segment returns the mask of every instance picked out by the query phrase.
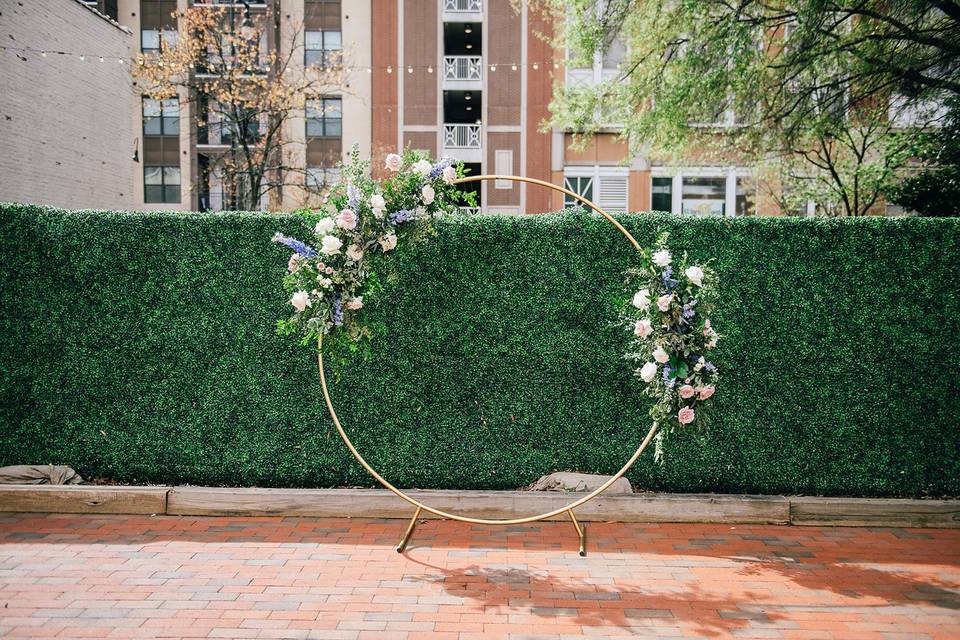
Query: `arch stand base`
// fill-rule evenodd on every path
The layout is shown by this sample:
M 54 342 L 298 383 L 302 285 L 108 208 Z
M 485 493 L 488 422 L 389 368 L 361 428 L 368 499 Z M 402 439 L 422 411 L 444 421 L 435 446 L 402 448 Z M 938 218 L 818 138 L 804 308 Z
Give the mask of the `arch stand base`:
M 406 529 L 402 539 L 396 547 L 396 552 L 401 553 L 405 550 L 410 539 L 418 523 L 418 520 L 422 512 L 422 508 L 418 506 Z M 579 539 L 579 555 L 582 557 L 586 555 L 585 543 L 586 537 L 585 526 L 579 523 L 572 510 L 568 508 L 567 512 L 576 531 Z

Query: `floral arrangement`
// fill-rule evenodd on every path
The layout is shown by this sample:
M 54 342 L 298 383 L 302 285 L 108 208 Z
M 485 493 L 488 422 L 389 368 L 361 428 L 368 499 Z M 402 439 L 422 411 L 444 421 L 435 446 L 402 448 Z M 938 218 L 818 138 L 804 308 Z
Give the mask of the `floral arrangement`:
M 372 265 L 375 257 L 394 250 L 402 239 L 427 235 L 431 230 L 431 219 L 439 213 L 456 210 L 459 201 L 473 206 L 475 195 L 456 188 L 453 181 L 465 175 L 463 165 L 447 158 L 434 163 L 419 153 L 409 151 L 401 155 L 392 153 L 387 156 L 384 169 L 389 177 L 382 181 L 374 180 L 369 174 L 369 163 L 359 159 L 359 151 L 355 146 L 350 162 L 341 167 L 341 181 L 329 191 L 320 210 L 300 210 L 313 227 L 313 237 L 304 241 L 277 233 L 272 240 L 293 249 L 284 281 L 294 312 L 290 319 L 277 322 L 280 334 L 300 334 L 304 345 L 334 331 L 355 339 L 367 331 L 357 320 L 357 314 L 363 307 L 365 294 L 376 280 Z
M 627 315 L 627 323 L 632 331 L 635 350 L 627 358 L 643 364 L 634 371 L 646 384 L 645 393 L 656 400 L 649 415 L 660 428 L 656 437 L 656 459 L 661 460 L 665 438 L 677 428 L 689 425 L 706 426 L 709 401 L 715 392 L 718 375 L 717 369 L 708 357 L 709 351 L 716 347 L 719 336 L 713 327 L 709 316 L 716 300 L 717 276 L 708 266 L 689 265 L 686 252 L 677 263 L 667 246 L 668 234 L 662 234 L 653 253 L 641 252 L 644 264 L 641 268 L 632 270 L 630 274 L 641 281 L 642 288 L 634 294 Z

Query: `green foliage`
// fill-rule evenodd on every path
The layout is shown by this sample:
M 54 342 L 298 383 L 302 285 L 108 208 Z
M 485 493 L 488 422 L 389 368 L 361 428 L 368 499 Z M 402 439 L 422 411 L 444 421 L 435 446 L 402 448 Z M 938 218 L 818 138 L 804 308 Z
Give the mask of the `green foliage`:
M 339 440 L 324 412 L 313 354 L 273 329 L 290 305 L 280 285 L 289 251 L 269 241 L 275 231 L 304 236 L 308 227 L 299 217 L 250 214 L 71 212 L 26 205 L 1 205 L 0 210 L 0 309 L 0 463 L 65 463 L 87 476 L 135 482 L 279 486 L 372 485 Z M 712 320 L 723 337 L 712 358 L 722 373 L 709 432 L 675 432 L 660 466 L 646 453 L 628 477 L 641 489 L 849 495 L 957 495 L 960 491 L 960 392 L 956 357 L 960 350 L 960 304 L 954 283 L 960 268 L 960 221 L 932 219 L 693 219 L 656 214 L 621 217 L 645 247 L 668 230 L 673 251 L 711 262 L 723 286 Z M 582 213 L 531 217 L 479 217 L 439 220 L 434 239 L 388 255 L 394 276 L 368 302 L 369 350 L 348 354 L 333 391 L 338 410 L 360 450 L 392 480 L 405 487 L 515 488 L 557 468 L 612 473 L 629 457 L 649 427 L 648 401 L 624 358 L 631 336 L 618 315 L 630 301 L 623 274 L 637 262 L 628 244 L 603 220 Z
M 893 201 L 909 210 L 915 211 L 924 216 L 960 216 L 960 97 L 947 102 L 947 115 L 943 126 L 921 138 L 918 156 L 927 166 L 903 181 L 891 194 Z

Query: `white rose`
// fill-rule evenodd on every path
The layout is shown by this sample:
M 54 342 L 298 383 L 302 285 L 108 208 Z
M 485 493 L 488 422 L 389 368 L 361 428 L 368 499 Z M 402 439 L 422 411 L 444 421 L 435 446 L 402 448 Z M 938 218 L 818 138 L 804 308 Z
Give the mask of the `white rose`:
M 414 164 L 412 169 L 424 177 L 428 176 L 432 170 L 432 165 L 429 161 L 425 160 L 420 160 Z
M 661 347 L 657 347 L 653 352 L 653 358 L 658 362 L 662 364 L 669 362 L 669 354 Z
M 385 209 L 385 200 L 381 194 L 374 194 L 370 200 L 371 207 L 374 209 Z
M 652 261 L 657 265 L 661 267 L 665 267 L 669 265 L 672 259 L 669 251 L 665 249 L 655 252 L 652 256 Z
M 429 205 L 434 201 L 435 195 L 435 190 L 429 185 L 425 185 L 421 191 L 422 198 L 425 205 Z
M 351 310 L 358 310 L 363 307 L 363 303 L 362 296 L 357 296 L 359 297 L 353 298 L 347 302 L 346 307 Z
M 664 294 L 657 299 L 657 303 L 658 309 L 662 312 L 667 312 L 669 309 L 673 298 L 673 294 Z
M 639 309 L 643 309 L 650 305 L 650 293 L 648 289 L 642 289 L 635 294 L 633 298 L 632 303 L 635 307 Z
M 694 284 L 699 287 L 702 287 L 702 281 L 704 276 L 704 272 L 700 267 L 696 266 L 691 266 L 686 269 L 685 272 L 686 277 Z
M 315 227 L 315 235 L 321 236 L 326 234 L 333 230 L 335 223 L 333 219 L 328 217 L 325 217 L 318 221 Z
M 352 244 L 348 246 L 346 252 L 346 256 L 351 260 L 355 262 L 360 261 L 363 257 L 364 253 L 362 249 L 358 244 Z
M 646 319 L 636 321 L 634 328 L 634 332 L 636 336 L 641 337 L 645 337 L 650 334 L 652 330 L 652 326 L 650 321 Z
M 302 312 L 311 305 L 308 292 L 303 290 L 301 290 L 294 293 L 289 303 L 294 306 L 297 311 Z
M 332 235 L 326 235 L 322 238 L 321 245 L 321 252 L 327 255 L 334 255 L 339 253 L 343 243 L 340 239 Z
M 397 236 L 393 233 L 389 233 L 381 237 L 378 241 L 382 248 L 384 252 L 389 251 L 395 248 L 397 244 Z
M 447 184 L 452 184 L 456 180 L 457 176 L 455 168 L 451 166 L 449 166 L 444 169 L 442 174 L 444 182 Z
M 649 383 L 655 378 L 657 371 L 657 363 L 649 362 L 644 364 L 640 371 L 640 377 L 644 382 Z

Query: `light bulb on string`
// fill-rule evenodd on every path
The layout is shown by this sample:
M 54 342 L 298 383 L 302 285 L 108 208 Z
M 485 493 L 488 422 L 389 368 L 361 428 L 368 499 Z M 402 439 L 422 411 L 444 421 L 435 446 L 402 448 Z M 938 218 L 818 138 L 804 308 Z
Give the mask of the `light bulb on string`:
M 433 72 L 433 68 L 432 66 L 428 66 L 427 70 L 431 75 Z
M 495 72 L 496 70 L 496 65 L 491 65 L 490 68 L 491 72 Z
M 392 66 L 388 66 L 386 70 L 386 71 L 388 74 L 392 74 L 393 73 Z
M 79 57 L 80 61 L 85 61 L 85 56 L 81 54 Z
M 513 64 L 511 67 L 512 71 L 517 71 L 518 68 L 516 64 Z
M 408 74 L 412 74 L 413 73 L 413 69 L 412 66 L 408 66 L 407 68 L 407 72 Z
M 370 74 L 372 73 L 372 67 L 367 67 L 366 70 L 367 73 Z
M 104 57 L 102 56 L 99 57 L 99 62 L 103 63 L 104 61 Z
M 536 62 L 532 64 L 533 71 L 534 70 L 538 70 L 539 68 L 538 62 L 537 64 Z

